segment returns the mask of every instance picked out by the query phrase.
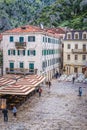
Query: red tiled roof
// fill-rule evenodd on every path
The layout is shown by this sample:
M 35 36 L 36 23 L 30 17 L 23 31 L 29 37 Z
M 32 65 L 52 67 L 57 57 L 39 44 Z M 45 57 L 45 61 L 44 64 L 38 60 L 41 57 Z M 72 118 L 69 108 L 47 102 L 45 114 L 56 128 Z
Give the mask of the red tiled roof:
M 32 32 L 30 33 L 34 32 L 38 33 L 36 32 L 41 33 L 42 33 L 52 36 L 59 37 L 60 34 L 64 34 L 64 30 L 60 28 L 48 28 L 50 29 L 45 28 L 41 29 L 41 27 L 35 26 L 28 25 L 24 26 L 16 28 L 9 30 L 8 30 L 4 32 L 3 33 L 3 34 L 16 33 L 28 33 Z
M 52 33 L 61 34 L 65 34 L 65 30 L 64 29 L 59 27 L 60 28 L 48 28 L 47 31 Z
M 43 30 L 39 27 L 27 25 L 25 26 L 24 26 L 16 28 L 9 30 L 8 30 L 3 33 L 17 33 L 30 32 L 41 32 Z

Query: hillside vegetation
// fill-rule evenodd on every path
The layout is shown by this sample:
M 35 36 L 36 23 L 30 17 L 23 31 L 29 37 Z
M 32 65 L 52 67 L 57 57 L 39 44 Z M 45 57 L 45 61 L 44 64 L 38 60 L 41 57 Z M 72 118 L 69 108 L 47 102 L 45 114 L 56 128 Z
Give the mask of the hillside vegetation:
M 57 27 L 59 26 L 64 27 L 68 27 L 76 29 L 87 29 L 87 0 L 0 0 L 0 32 L 16 27 L 28 24 L 37 25 L 38 25 L 41 23 L 43 23 L 44 26 L 49 27 Z

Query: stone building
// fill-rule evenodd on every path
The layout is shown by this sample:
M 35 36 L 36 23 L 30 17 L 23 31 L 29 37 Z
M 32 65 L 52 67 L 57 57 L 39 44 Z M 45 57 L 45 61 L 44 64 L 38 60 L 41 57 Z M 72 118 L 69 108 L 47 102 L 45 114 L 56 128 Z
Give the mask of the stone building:
M 61 44 L 60 42 L 58 33 L 49 32 L 48 30 L 43 28 L 34 26 L 27 25 L 21 27 L 6 31 L 3 34 L 2 32 L 3 38 L 3 42 L 2 40 L 3 46 L 3 72 L 4 74 L 9 73 L 17 73 L 28 74 L 32 74 L 45 75 L 47 80 L 51 79 L 54 75 L 57 70 L 59 71 L 60 64 L 61 58 Z
M 69 30 L 71 31 L 67 31 L 63 42 L 64 44 L 63 60 L 63 67 L 64 71 L 66 74 L 79 73 L 85 73 L 85 72 L 87 68 L 87 30 Z

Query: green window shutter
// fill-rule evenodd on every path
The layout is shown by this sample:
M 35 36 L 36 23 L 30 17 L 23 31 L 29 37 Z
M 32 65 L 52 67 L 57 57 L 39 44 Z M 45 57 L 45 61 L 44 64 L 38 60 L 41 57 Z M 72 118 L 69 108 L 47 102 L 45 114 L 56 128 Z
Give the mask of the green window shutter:
M 29 49 L 27 52 L 28 57 L 30 54 Z
M 19 49 L 18 51 L 18 55 L 20 55 Z
M 23 54 L 25 57 L 25 50 L 23 50 Z
M 22 62 L 20 62 L 20 68 L 24 68 L 24 63 Z
M 30 41 L 30 36 L 28 36 L 28 41 Z
M 20 37 L 19 40 L 20 43 L 23 43 L 24 41 L 24 37 Z
M 36 51 L 34 49 L 34 57 L 36 55 Z
M 44 50 L 44 55 L 46 55 L 46 50 Z
M 42 49 L 42 55 L 44 55 L 44 51 Z
M 10 50 L 8 50 L 8 55 L 10 55 Z
M 35 36 L 33 36 L 33 41 L 35 41 Z
M 13 36 L 10 36 L 10 42 L 13 42 L 14 38 L 13 40 Z
M 15 55 L 15 50 L 13 50 L 13 55 Z

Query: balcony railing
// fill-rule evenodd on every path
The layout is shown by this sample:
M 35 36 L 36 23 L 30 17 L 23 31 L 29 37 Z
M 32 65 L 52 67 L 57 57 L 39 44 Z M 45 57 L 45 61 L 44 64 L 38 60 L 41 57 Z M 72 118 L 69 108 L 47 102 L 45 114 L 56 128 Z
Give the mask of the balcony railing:
M 6 68 L 6 73 L 9 74 L 21 74 L 25 75 L 30 74 L 37 74 L 37 69 L 31 69 L 19 68 Z
M 15 45 L 17 49 L 25 49 L 26 47 L 26 42 L 15 42 Z
M 72 53 L 83 54 L 87 54 L 87 50 L 85 49 L 72 49 Z

